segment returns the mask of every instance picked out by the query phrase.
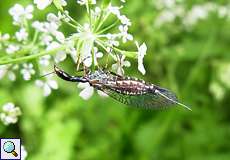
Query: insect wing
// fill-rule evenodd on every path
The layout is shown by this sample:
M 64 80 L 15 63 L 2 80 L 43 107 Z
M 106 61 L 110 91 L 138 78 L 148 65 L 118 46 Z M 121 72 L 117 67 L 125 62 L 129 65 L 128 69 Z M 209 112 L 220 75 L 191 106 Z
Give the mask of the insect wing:
M 167 108 L 176 103 L 174 102 L 177 101 L 175 94 L 168 90 L 161 88 L 158 90 L 160 93 L 165 95 L 170 98 L 166 98 L 157 93 L 152 92 L 148 92 L 143 94 L 130 95 L 122 93 L 120 93 L 112 89 L 108 88 L 102 90 L 111 97 L 120 102 L 126 104 L 130 106 L 142 108 L 151 109 L 156 109 Z

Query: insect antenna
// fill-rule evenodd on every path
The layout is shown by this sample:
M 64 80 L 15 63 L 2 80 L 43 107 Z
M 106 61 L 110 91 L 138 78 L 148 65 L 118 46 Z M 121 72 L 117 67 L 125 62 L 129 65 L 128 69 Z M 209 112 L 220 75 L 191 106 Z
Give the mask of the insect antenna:
M 42 78 L 55 73 L 54 71 L 40 76 L 37 78 Z
M 164 94 L 159 91 L 160 90 L 155 90 L 155 94 L 156 93 L 165 98 L 168 99 L 168 100 L 173 102 L 174 103 L 179 105 L 191 111 L 192 111 L 192 109 L 185 105 L 177 101 L 172 99 L 173 98 L 170 98 Z

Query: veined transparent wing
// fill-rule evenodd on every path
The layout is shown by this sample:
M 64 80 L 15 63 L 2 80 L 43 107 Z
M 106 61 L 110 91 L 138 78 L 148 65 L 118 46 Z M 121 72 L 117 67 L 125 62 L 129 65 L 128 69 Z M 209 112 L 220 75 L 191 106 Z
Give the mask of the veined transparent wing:
M 115 90 L 111 88 L 106 88 L 102 90 L 111 97 L 120 102 L 128 105 L 132 107 L 146 108 L 149 109 L 156 109 L 167 108 L 177 103 L 177 99 L 174 93 L 166 89 L 160 88 L 158 86 L 157 92 L 151 91 L 141 94 L 129 95 L 131 94 L 120 93 Z

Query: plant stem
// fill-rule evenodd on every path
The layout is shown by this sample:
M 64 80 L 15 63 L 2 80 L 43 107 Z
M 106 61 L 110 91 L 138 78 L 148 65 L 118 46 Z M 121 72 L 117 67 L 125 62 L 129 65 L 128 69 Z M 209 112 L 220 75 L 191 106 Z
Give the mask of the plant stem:
M 63 50 L 67 47 L 63 45 L 64 46 L 61 46 L 52 50 L 47 51 L 43 51 L 37 54 L 26 56 L 18 58 L 8 60 L 2 61 L 0 61 L 0 65 L 4 65 L 14 63 L 19 63 L 25 61 L 31 60 L 45 55 L 50 55 L 54 54 L 58 51 Z
M 110 13 L 106 13 L 108 14 L 102 19 L 101 24 L 100 22 L 95 31 L 95 32 L 99 32 L 98 31 L 107 19 L 109 17 Z
M 119 20 L 117 19 L 114 23 L 103 29 L 98 32 L 97 34 L 99 34 L 99 35 L 105 32 L 114 27 L 118 24 Z

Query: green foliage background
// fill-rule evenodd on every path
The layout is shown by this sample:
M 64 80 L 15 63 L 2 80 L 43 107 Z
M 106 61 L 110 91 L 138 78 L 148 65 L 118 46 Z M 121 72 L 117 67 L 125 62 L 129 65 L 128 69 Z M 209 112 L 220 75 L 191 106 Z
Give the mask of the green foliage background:
M 129 0 L 122 10 L 132 21 L 132 26 L 130 31 L 138 41 L 147 43 L 148 53 L 145 59 L 147 74 L 143 76 L 137 72 L 136 61 L 132 61 L 132 67 L 126 70 L 127 75 L 135 76 L 175 91 L 182 102 L 192 107 L 192 112 L 177 107 L 167 110 L 145 110 L 127 107 L 109 98 L 104 99 L 95 94 L 89 101 L 85 101 L 80 98 L 76 84 L 59 80 L 59 89 L 53 92 L 51 96 L 47 98 L 43 97 L 41 91 L 34 86 L 34 82 L 25 82 L 21 79 L 12 84 L 5 79 L 0 81 L 0 106 L 6 102 L 12 101 L 21 107 L 23 114 L 16 125 L 5 126 L 0 123 L 0 137 L 20 137 L 28 153 L 28 160 L 74 160 L 97 160 L 120 159 L 131 160 L 135 159 L 142 160 L 160 160 L 175 159 L 202 160 L 206 159 L 213 160 L 230 160 L 230 109 L 229 88 L 223 85 L 225 94 L 222 100 L 218 100 L 209 90 L 211 82 L 218 81 L 217 73 L 219 66 L 229 63 L 230 52 L 230 21 L 225 19 L 219 19 L 215 14 L 211 15 L 205 20 L 199 22 L 189 33 L 176 22 L 166 25 L 158 29 L 153 27 L 154 19 L 157 14 L 153 4 L 153 0 L 147 0 L 139 1 Z M 8 9 L 15 3 L 28 4 L 28 0 L 9 0 L 0 2 L 0 31 L 12 33 L 16 30 L 11 23 L 11 18 L 8 13 Z M 72 15 L 78 18 L 82 13 L 82 9 L 74 1 L 70 1 L 73 5 L 68 5 L 68 9 Z M 46 11 L 36 11 L 34 19 L 44 19 L 45 13 L 56 10 L 50 6 Z M 196 4 L 202 4 L 208 0 L 188 0 L 186 4 L 189 9 Z M 228 5 L 227 0 L 213 1 L 219 4 Z M 68 28 L 64 28 L 67 34 Z

